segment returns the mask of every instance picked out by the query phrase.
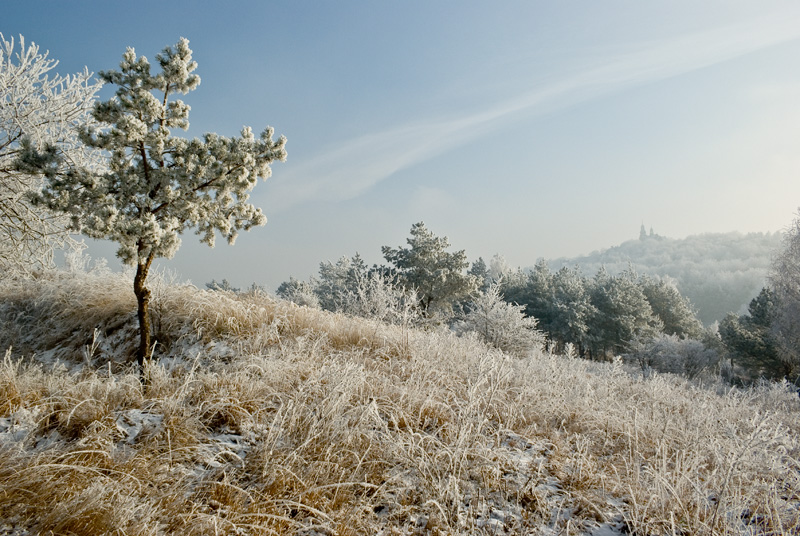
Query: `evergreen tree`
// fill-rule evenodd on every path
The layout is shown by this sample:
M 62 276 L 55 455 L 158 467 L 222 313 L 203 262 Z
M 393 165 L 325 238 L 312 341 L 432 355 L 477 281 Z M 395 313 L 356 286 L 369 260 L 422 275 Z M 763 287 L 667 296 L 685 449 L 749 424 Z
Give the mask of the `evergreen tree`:
M 785 234 L 782 249 L 775 257 L 771 267 L 769 279 L 774 291 L 774 313 L 771 329 L 784 369 L 785 374 L 794 381 L 798 381 L 800 373 L 800 213 Z
M 681 295 L 677 288 L 660 278 L 642 276 L 639 281 L 642 290 L 654 314 L 661 322 L 663 334 L 676 335 L 681 338 L 697 338 L 701 336 L 703 328 L 688 300 Z
M 636 275 L 630 269 L 615 277 L 610 275 L 602 268 L 592 281 L 590 292 L 591 302 L 595 309 L 589 327 L 592 349 L 594 355 L 603 356 L 610 351 L 617 355 L 624 351 L 637 341 L 645 341 L 654 337 L 660 330 L 659 323 L 638 283 Z
M 740 316 L 731 313 L 725 317 L 719 326 L 719 334 L 725 346 L 731 354 L 733 361 L 754 377 L 764 376 L 770 378 L 779 379 L 793 372 L 793 368 L 780 357 L 772 325 L 778 312 L 778 307 L 774 292 L 768 288 L 763 288 L 757 297 L 750 302 L 747 314 Z
M 490 276 L 488 268 L 482 257 L 479 257 L 470 267 L 467 274 L 474 276 L 478 283 L 478 290 L 481 292 L 485 292 L 490 286 L 492 282 Z
M 524 286 L 519 294 L 515 296 L 513 301 L 525 307 L 525 312 L 529 316 L 537 319 L 539 328 L 550 338 L 552 337 L 553 306 L 554 302 L 553 287 L 553 275 L 545 259 L 540 259 L 526 276 Z
M 583 355 L 584 351 L 589 345 L 589 323 L 596 313 L 587 290 L 587 283 L 577 267 L 571 268 L 563 267 L 554 274 L 552 281 L 553 294 L 552 313 L 552 319 L 550 325 L 552 338 L 562 345 L 569 343 L 577 345 L 579 354 Z
M 425 316 L 429 316 L 435 312 L 450 313 L 455 302 L 469 295 L 477 289 L 478 281 L 476 276 L 464 272 L 469 265 L 464 250 L 451 253 L 445 250 L 451 246 L 446 237 L 438 237 L 428 230 L 422 221 L 413 225 L 410 232 L 411 236 L 407 241 L 409 248 L 393 248 L 386 246 L 382 247 L 383 256 L 396 270 L 401 282 L 409 289 L 417 292 L 420 308 Z
M 85 128 L 81 135 L 82 143 L 108 153 L 108 173 L 99 173 L 90 167 L 63 169 L 59 153 L 51 148 L 40 154 L 30 142 L 24 147 L 23 164 L 46 174 L 46 184 L 35 201 L 51 210 L 69 215 L 72 229 L 94 238 L 114 240 L 120 245 L 117 254 L 126 264 L 137 266 L 133 287 L 137 299 L 140 340 L 137 357 L 141 368 L 152 355 L 149 308 L 150 293 L 145 283 L 152 263 L 156 257 L 171 258 L 179 248 L 181 232 L 194 227 L 202 241 L 213 247 L 217 231 L 233 244 L 239 231 L 265 224 L 266 219 L 260 209 L 248 203 L 249 193 L 261 178 L 270 177 L 270 162 L 286 159 L 285 138 L 272 141 L 273 129 L 267 128 L 257 140 L 248 126 L 239 138 L 229 138 L 211 133 L 200 139 L 189 140 L 171 135 L 171 128 L 188 129 L 189 106 L 179 99 L 172 100 L 175 93 L 186 94 L 200 83 L 187 39 L 182 39 L 173 47 L 168 47 L 155 57 L 162 71 L 153 76 L 148 60 L 128 47 L 118 70 L 100 72 L 101 79 L 118 87 L 114 98 L 94 105 L 93 118 L 108 128 Z
M 490 260 L 488 264 L 481 257 L 472 264 L 468 273 L 477 277 L 479 285 L 479 290 L 483 292 L 487 291 L 490 286 L 503 280 L 507 281 L 510 275 L 515 272 L 501 255 L 495 254 Z
M 526 306 L 527 298 L 527 285 L 528 275 L 522 269 L 518 268 L 505 273 L 501 281 L 498 281 L 501 294 L 506 302 L 519 305 Z

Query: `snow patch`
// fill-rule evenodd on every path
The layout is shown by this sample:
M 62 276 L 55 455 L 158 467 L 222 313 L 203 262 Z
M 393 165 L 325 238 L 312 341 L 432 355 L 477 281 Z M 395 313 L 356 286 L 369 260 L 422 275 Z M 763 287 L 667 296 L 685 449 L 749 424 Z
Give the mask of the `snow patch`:
M 20 408 L 8 417 L 0 418 L 0 444 L 9 443 L 22 443 L 29 434 L 36 430 L 39 411 L 26 408 Z
M 116 426 L 122 435 L 124 442 L 130 445 L 135 444 L 140 435 L 150 435 L 158 431 L 161 427 L 163 419 L 163 415 L 154 414 L 138 409 L 130 409 L 119 414 L 116 420 Z

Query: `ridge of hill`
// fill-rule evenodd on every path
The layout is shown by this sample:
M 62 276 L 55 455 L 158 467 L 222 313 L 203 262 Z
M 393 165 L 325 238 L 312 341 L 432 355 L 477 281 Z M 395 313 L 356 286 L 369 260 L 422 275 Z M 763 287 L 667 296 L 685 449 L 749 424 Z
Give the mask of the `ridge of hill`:
M 0 366 L 0 527 L 2 534 L 281 534 L 310 536 L 372 534 L 570 534 L 618 536 L 625 534 L 796 534 L 800 526 L 800 484 L 797 461 L 800 454 L 800 400 L 788 384 L 762 384 L 749 390 L 697 386 L 675 376 L 629 374 L 620 363 L 597 363 L 538 350 L 517 358 L 445 329 L 390 325 L 299 306 L 258 293 L 234 293 L 170 284 L 151 275 L 152 303 L 157 345 L 147 382 L 140 381 L 133 357 L 136 344 L 136 307 L 129 274 L 54 272 L 30 280 L 0 279 L 0 348 L 8 348 Z
M 674 281 L 678 290 L 687 298 L 697 310 L 699 319 L 707 326 L 721 320 L 728 312 L 741 313 L 764 286 L 772 257 L 781 245 L 782 233 L 707 233 L 689 236 L 682 239 L 667 238 L 653 233 L 646 234 L 643 228 L 640 238 L 626 241 L 619 245 L 585 255 L 571 258 L 560 258 L 548 261 L 550 268 L 556 270 L 564 266 L 577 266 L 586 277 L 593 277 L 602 266 L 610 273 L 617 274 L 631 267 L 640 274 L 664 277 Z

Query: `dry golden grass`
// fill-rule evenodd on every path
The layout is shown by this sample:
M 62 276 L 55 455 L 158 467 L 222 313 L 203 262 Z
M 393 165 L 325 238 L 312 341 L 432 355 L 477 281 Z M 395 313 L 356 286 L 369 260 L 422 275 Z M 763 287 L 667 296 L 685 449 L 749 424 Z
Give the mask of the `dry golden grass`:
M 236 295 L 155 281 L 154 296 L 159 356 L 144 386 L 126 358 L 136 325 L 129 278 L 114 274 L 55 274 L 34 280 L 0 282 L 0 342 L 10 350 L 0 366 L 0 513 L 4 525 L 29 534 L 536 534 L 545 530 L 578 535 L 605 523 L 638 534 L 796 534 L 800 528 L 800 405 L 796 395 L 779 385 L 718 393 L 668 375 L 645 380 L 627 374 L 619 364 L 602 365 L 542 353 L 519 360 L 442 330 L 421 331 L 330 314 L 257 295 Z

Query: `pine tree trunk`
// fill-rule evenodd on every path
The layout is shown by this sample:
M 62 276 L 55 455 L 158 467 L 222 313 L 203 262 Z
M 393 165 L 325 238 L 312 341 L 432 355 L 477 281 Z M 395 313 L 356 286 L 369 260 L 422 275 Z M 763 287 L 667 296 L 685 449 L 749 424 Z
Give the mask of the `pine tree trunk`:
M 134 290 L 137 300 L 137 314 L 139 325 L 140 339 L 137 357 L 140 373 L 144 374 L 144 363 L 152 357 L 151 330 L 149 307 L 149 303 L 151 292 L 145 287 L 145 283 L 153 258 L 151 254 L 144 263 L 138 263 L 136 274 L 134 280 Z

